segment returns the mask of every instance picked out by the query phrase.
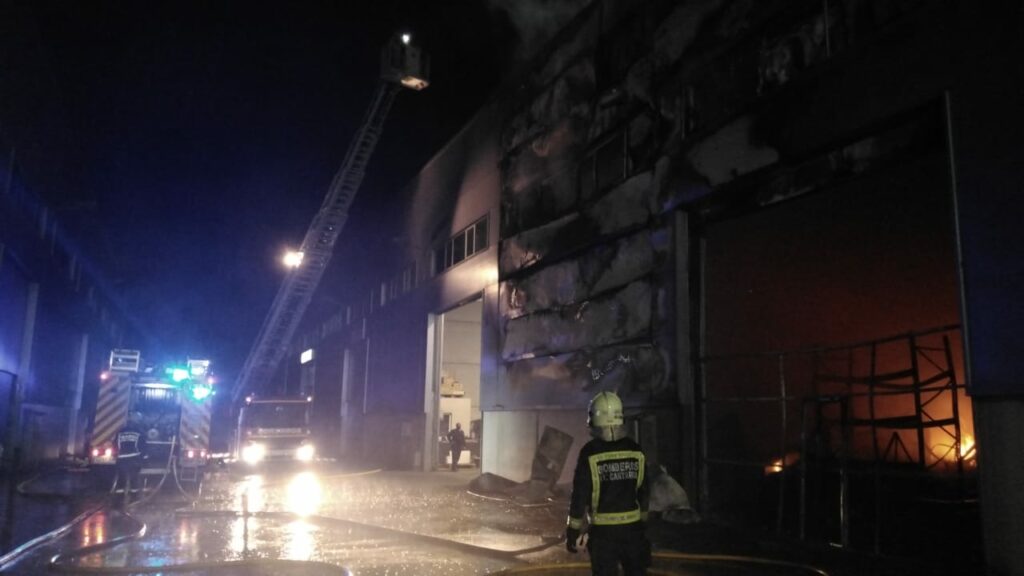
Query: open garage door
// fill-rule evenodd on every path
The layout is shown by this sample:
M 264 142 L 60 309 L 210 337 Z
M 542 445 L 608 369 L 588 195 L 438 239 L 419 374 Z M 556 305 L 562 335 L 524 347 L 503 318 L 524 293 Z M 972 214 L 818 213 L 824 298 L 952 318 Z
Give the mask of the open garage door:
M 940 150 L 900 159 L 812 194 L 702 227 L 702 276 L 703 334 L 701 363 L 703 431 L 702 496 L 716 513 L 738 523 L 781 533 L 883 552 L 885 546 L 919 546 L 913 528 L 931 520 L 946 524 L 953 535 L 967 493 L 974 462 L 970 405 L 965 395 L 948 161 Z M 955 502 L 941 511 L 922 503 L 925 498 Z M 931 530 L 924 538 L 941 547 Z M 901 526 L 902 535 L 893 534 L 893 526 Z
M 458 425 L 464 432 L 467 442 L 459 457 L 459 467 L 479 467 L 481 430 L 480 389 L 483 300 L 477 299 L 436 316 L 428 336 L 434 343 L 429 354 L 432 367 L 428 372 L 426 396 L 433 404 L 433 415 L 427 418 L 427 437 L 434 445 L 432 450 L 426 450 L 427 454 L 435 453 L 433 466 L 443 468 L 450 467 L 452 455 L 448 441 L 448 433 Z M 428 401 L 428 415 L 431 408 Z

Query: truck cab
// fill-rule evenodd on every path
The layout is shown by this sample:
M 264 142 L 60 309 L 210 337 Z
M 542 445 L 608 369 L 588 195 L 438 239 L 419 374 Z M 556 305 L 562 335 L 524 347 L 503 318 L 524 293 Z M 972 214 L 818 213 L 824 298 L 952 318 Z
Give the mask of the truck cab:
M 272 397 L 264 398 L 248 397 L 240 412 L 236 433 L 235 460 L 250 466 L 255 466 L 268 461 L 309 462 L 314 460 L 316 452 L 310 429 L 310 412 L 313 397 Z

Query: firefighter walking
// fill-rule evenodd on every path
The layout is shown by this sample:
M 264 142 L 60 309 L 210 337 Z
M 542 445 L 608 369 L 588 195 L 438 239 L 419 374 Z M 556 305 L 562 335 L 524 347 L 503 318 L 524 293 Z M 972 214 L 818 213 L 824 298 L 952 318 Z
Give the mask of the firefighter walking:
M 637 443 L 625 435 L 622 404 L 620 398 L 612 392 L 600 392 L 591 400 L 588 412 L 588 425 L 593 437 L 580 451 L 575 470 L 566 533 L 566 549 L 574 554 L 581 540 L 585 516 L 589 519 L 587 546 L 594 576 L 617 575 L 620 564 L 626 576 L 644 576 L 651 559 L 650 545 L 645 534 L 648 494 L 645 478 L 645 455 Z

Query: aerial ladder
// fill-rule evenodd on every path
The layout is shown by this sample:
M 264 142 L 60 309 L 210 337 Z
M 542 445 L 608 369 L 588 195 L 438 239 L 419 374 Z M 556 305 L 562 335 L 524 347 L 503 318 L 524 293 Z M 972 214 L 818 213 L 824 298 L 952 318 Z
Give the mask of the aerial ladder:
M 232 390 L 232 404 L 237 405 L 240 398 L 247 392 L 262 391 L 274 375 L 332 256 L 335 243 L 346 222 L 351 205 L 363 179 L 367 165 L 380 137 L 382 128 L 395 97 L 404 88 L 420 91 L 428 86 L 429 58 L 413 45 L 408 34 L 393 36 L 382 52 L 380 80 L 361 124 L 349 146 L 341 166 L 332 181 L 319 210 L 312 220 L 297 255 L 299 260 L 281 285 Z

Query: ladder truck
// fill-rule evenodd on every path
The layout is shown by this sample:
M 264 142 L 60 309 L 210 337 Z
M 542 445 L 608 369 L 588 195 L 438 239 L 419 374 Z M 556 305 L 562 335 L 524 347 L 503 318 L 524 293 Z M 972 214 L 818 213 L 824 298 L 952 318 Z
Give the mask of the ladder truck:
M 332 181 L 319 210 L 314 217 L 305 235 L 294 266 L 280 287 L 248 356 L 233 386 L 231 399 L 234 407 L 247 392 L 263 392 L 274 375 L 331 258 L 335 243 L 346 222 L 349 210 L 363 178 L 368 163 L 377 143 L 390 108 L 399 91 L 406 88 L 418 91 L 428 87 L 429 59 L 419 48 L 411 45 L 408 33 L 393 37 L 382 51 L 380 80 L 361 124 L 349 146 L 341 166 Z

